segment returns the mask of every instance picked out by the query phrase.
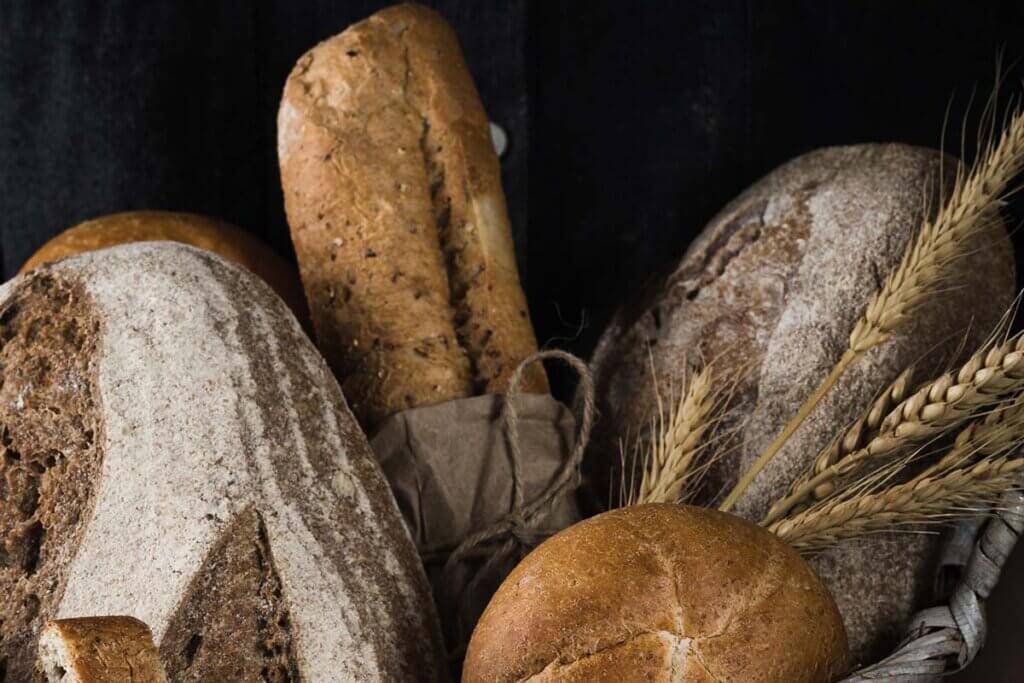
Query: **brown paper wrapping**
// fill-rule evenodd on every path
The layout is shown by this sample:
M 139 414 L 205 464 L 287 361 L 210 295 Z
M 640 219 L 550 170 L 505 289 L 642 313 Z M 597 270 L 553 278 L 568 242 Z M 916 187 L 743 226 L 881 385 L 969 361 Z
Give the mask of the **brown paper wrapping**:
M 431 581 L 450 651 L 457 657 L 491 596 L 516 563 L 545 537 L 580 520 L 575 494 L 578 478 L 578 463 L 572 462 L 576 424 L 571 411 L 548 395 L 520 394 L 515 397 L 523 504 L 518 510 L 514 500 L 512 455 L 503 417 L 504 396 L 486 395 L 407 410 L 386 419 L 370 442 L 394 492 L 397 502 L 420 553 Z M 468 554 L 445 570 L 446 561 L 458 545 L 474 534 L 489 537 L 478 544 L 470 540 Z M 504 520 L 507 531 L 498 534 L 486 533 Z M 554 494 L 549 503 L 542 502 L 546 494 Z

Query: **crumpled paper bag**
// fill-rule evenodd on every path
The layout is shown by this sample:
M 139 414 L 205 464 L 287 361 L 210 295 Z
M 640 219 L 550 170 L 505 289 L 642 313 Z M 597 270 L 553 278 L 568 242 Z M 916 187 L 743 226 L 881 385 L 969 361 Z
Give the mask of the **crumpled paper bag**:
M 370 442 L 397 500 L 398 505 L 424 562 L 434 592 L 450 652 L 458 658 L 478 618 L 503 579 L 527 552 L 549 535 L 580 520 L 575 491 L 579 483 L 579 454 L 574 452 L 576 423 L 569 409 L 548 395 L 518 394 L 514 397 L 520 457 L 521 506 L 515 501 L 513 456 L 503 412 L 506 396 L 486 395 L 406 410 L 385 420 Z M 459 557 L 446 569 L 445 564 L 461 543 Z

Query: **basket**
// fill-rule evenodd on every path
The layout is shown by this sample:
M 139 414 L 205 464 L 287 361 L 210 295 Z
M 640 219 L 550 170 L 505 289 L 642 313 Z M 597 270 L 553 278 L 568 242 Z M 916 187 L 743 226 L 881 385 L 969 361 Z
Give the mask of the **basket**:
M 841 683 L 864 683 L 878 681 L 898 683 L 930 683 L 944 676 L 964 669 L 974 658 L 984 644 L 986 634 L 985 601 L 998 582 L 1002 569 L 1024 529 L 1024 493 L 1014 490 L 1004 496 L 996 512 L 984 524 L 971 520 L 957 524 L 942 553 L 941 569 L 959 576 L 946 604 L 920 611 L 913 617 L 905 639 L 893 654 L 842 679 Z

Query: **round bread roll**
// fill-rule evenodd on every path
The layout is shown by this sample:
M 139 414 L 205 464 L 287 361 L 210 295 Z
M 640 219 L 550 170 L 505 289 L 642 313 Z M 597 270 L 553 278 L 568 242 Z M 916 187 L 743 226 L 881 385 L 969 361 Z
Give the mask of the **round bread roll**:
M 528 681 L 656 681 L 689 683 L 723 681 L 798 683 L 829 682 L 845 670 L 848 651 L 845 631 L 834 601 L 818 577 L 795 551 L 764 529 L 731 515 L 697 507 L 658 504 L 623 508 L 591 518 L 553 536 L 524 559 L 500 587 L 473 632 L 465 662 L 462 683 Z
M 28 259 L 18 273 L 24 273 L 41 265 L 70 256 L 128 243 L 147 241 L 169 241 L 182 243 L 207 250 L 248 269 L 266 281 L 289 306 L 303 325 L 307 324 L 308 317 L 306 303 L 296 270 L 254 236 L 231 224 L 195 214 L 159 211 L 133 211 L 113 214 L 87 221 L 66 230 L 47 242 Z

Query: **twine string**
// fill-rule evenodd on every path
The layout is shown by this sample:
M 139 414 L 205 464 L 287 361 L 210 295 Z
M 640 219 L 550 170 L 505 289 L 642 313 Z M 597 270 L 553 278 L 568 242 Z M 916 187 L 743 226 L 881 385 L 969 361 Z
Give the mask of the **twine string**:
M 493 568 L 506 560 L 515 552 L 531 548 L 550 534 L 537 528 L 539 522 L 552 510 L 562 497 L 579 486 L 579 469 L 590 436 L 595 410 L 593 378 L 589 368 L 581 359 L 565 351 L 551 349 L 536 352 L 524 359 L 511 375 L 503 403 L 502 414 L 512 477 L 512 498 L 509 512 L 496 522 L 465 537 L 456 547 L 445 562 L 442 573 L 443 583 L 448 597 L 455 597 L 458 646 L 452 656 L 460 655 L 467 640 L 462 615 L 465 601 L 475 593 L 483 577 L 488 576 Z M 523 456 L 521 452 L 519 414 L 517 400 L 522 392 L 521 383 L 524 372 L 529 366 L 546 359 L 558 360 L 572 367 L 579 377 L 580 394 L 582 398 L 581 414 L 574 447 L 556 475 L 534 499 L 526 501 L 522 469 Z M 483 546 L 504 539 L 473 576 L 464 590 L 460 590 L 455 570 L 461 562 L 479 553 Z

